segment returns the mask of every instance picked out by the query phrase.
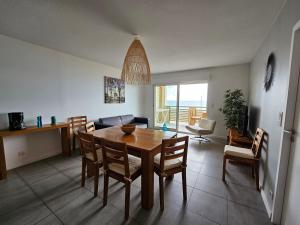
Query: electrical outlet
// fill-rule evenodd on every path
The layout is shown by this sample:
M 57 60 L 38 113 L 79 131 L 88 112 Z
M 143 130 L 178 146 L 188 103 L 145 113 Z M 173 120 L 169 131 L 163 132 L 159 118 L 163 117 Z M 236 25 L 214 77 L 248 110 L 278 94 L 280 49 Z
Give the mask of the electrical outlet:
M 24 158 L 26 154 L 25 153 L 24 151 L 20 151 L 19 153 L 18 151 L 18 157 L 20 158 Z

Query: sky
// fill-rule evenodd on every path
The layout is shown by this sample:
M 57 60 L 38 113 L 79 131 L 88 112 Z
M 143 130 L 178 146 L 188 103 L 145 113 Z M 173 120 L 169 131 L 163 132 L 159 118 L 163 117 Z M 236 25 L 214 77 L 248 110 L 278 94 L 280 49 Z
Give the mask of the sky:
M 201 100 L 206 102 L 207 98 L 207 90 L 208 84 L 206 83 L 202 83 L 198 84 L 186 84 L 180 85 L 180 101 L 190 101 L 201 102 Z M 177 85 L 169 85 L 171 86 L 166 86 L 166 101 L 176 101 L 177 97 Z

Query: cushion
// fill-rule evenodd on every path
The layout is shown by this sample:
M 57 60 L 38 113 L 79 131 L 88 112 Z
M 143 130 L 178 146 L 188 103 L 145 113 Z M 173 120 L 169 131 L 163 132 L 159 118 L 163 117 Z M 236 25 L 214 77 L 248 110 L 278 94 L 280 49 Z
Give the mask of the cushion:
M 102 161 L 102 149 L 100 148 L 101 149 L 97 149 L 96 151 L 98 159 L 98 162 L 101 163 Z M 86 158 L 92 161 L 94 161 L 94 156 L 92 152 L 90 152 L 86 154 Z
M 120 116 L 116 116 L 114 117 L 100 118 L 99 121 L 101 124 L 107 125 L 114 126 L 122 125 L 121 117 Z
M 128 124 L 134 122 L 134 116 L 132 115 L 124 115 L 120 116 L 121 118 L 122 124 Z
M 199 127 L 198 125 L 190 126 L 192 125 L 188 125 L 187 124 L 186 129 L 192 132 L 193 133 L 199 133 L 197 134 L 202 135 L 211 134 L 212 132 L 212 131 L 205 128 Z
M 78 135 L 79 131 L 84 132 L 85 132 L 85 128 L 83 127 L 78 127 L 73 129 L 73 133 L 76 137 Z
M 136 127 L 141 128 L 147 128 L 147 124 L 141 123 L 130 123 L 136 125 Z
M 216 123 L 216 121 L 215 120 L 205 119 L 201 119 L 199 122 L 199 127 L 204 128 L 202 129 L 213 131 L 215 127 Z
M 241 158 L 254 159 L 255 157 L 251 149 L 237 147 L 229 145 L 225 145 L 225 147 L 224 154 L 227 155 L 241 157 Z
M 129 171 L 130 175 L 134 174 L 137 171 L 141 168 L 141 159 L 137 157 L 130 155 L 128 155 Z M 117 163 L 111 163 L 107 166 L 109 166 L 109 169 L 117 173 L 125 176 L 125 166 Z
M 165 160 L 164 165 L 164 170 L 168 170 L 171 169 L 176 168 L 182 165 L 182 160 L 181 160 L 179 158 L 175 159 Z M 160 162 L 161 154 L 157 154 L 154 158 L 154 163 L 157 168 L 160 168 Z

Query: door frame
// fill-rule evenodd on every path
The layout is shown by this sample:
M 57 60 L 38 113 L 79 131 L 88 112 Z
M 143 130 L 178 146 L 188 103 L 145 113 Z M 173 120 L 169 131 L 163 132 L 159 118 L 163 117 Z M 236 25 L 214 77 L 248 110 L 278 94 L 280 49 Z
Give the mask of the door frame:
M 300 39 L 300 19 L 296 24 L 293 29 L 291 45 L 289 65 L 289 77 L 288 86 L 284 111 L 283 126 L 281 137 L 280 145 L 279 158 L 277 169 L 275 185 L 274 196 L 273 204 L 272 209 L 271 221 L 276 224 L 280 224 L 281 222 L 284 202 L 285 190 L 287 179 L 289 162 L 291 147 L 291 135 L 283 131 L 286 130 L 292 130 L 294 125 L 294 118 L 295 114 L 297 97 L 299 76 L 300 50 L 297 50 L 294 42 L 297 34 L 297 40 Z
M 175 85 L 177 86 L 177 90 L 176 109 L 176 128 L 167 128 L 171 131 L 173 131 L 178 132 L 179 124 L 179 110 L 180 92 L 180 85 L 194 84 L 198 84 L 207 83 L 207 95 L 209 92 L 209 81 L 207 80 L 198 80 L 194 81 L 178 82 L 169 82 L 157 83 L 153 84 L 152 88 L 153 92 L 153 119 L 153 127 L 156 129 L 160 129 L 160 127 L 155 126 L 155 111 L 156 97 L 155 88 L 158 86 L 170 86 Z M 208 108 L 209 103 L 208 100 L 208 96 L 207 99 L 207 106 L 206 108 L 208 113 Z M 186 132 L 179 132 L 181 133 L 190 134 L 192 133 Z

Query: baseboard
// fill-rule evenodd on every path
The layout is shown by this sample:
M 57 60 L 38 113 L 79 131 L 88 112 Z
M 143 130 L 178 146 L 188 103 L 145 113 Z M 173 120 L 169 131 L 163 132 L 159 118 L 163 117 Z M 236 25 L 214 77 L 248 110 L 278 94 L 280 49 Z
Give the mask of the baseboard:
M 262 199 L 266 209 L 268 215 L 271 220 L 272 215 L 272 211 L 268 203 L 267 199 L 266 194 L 262 188 L 260 192 L 261 193 Z

